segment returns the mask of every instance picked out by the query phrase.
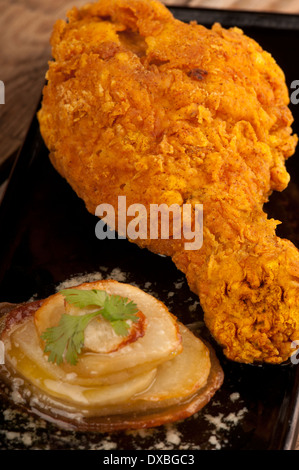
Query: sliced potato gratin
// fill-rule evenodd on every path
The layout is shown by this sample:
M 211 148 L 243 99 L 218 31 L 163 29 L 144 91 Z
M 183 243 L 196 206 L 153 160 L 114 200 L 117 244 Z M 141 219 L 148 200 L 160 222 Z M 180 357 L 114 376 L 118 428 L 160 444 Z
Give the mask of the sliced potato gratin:
M 163 303 L 136 287 L 112 280 L 80 284 L 75 288 L 79 293 L 83 290 L 105 293 L 136 305 L 136 319 L 127 321 L 127 334 L 117 334 L 109 321 L 100 314 L 90 320 L 84 330 L 84 340 L 76 361 L 68 362 L 64 353 L 62 362 L 50 360 L 43 333 L 57 327 L 63 315 L 78 317 L 97 310 L 95 304 L 82 308 L 67 301 L 62 293 L 57 293 L 44 300 L 18 306 L 5 315 L 1 338 L 5 345 L 5 363 L 0 370 L 11 391 L 17 388 L 23 398 L 26 408 L 64 427 L 86 430 L 110 431 L 122 429 L 132 429 L 156 426 L 190 416 L 207 403 L 223 382 L 223 372 L 212 349 L 192 333 L 170 313 Z

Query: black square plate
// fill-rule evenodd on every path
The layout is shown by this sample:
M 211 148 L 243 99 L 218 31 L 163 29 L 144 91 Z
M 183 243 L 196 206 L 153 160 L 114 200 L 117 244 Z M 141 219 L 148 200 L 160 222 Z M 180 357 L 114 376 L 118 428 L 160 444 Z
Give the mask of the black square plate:
M 67 183 L 55 172 L 48 159 L 48 153 L 41 138 L 35 116 L 28 134 L 10 177 L 10 181 L 0 208 L 1 241 L 0 246 L 0 301 L 23 302 L 33 298 L 43 298 L 55 292 L 66 279 L 75 284 L 88 273 L 90 279 L 111 277 L 132 283 L 160 298 L 178 318 L 186 324 L 202 319 L 202 312 L 197 297 L 190 292 L 184 277 L 168 258 L 157 256 L 124 240 L 98 240 L 95 235 L 96 218 L 87 212 L 82 201 L 78 199 Z M 242 450 L 291 449 L 295 447 L 298 425 L 298 391 L 299 369 L 293 364 L 253 366 L 234 363 L 226 360 L 203 326 L 201 332 L 215 347 L 225 373 L 225 379 L 222 387 L 207 406 L 196 415 L 176 425 L 162 427 L 146 432 L 124 432 L 108 435 L 58 430 L 55 426 L 12 407 L 4 399 L 0 403 L 0 449 L 119 449 L 123 450 L 140 449 L 215 449 Z M 299 16 L 178 8 L 172 8 L 174 15 L 184 21 L 196 20 L 207 26 L 219 21 L 224 27 L 237 26 L 260 43 L 262 47 L 271 53 L 284 71 L 289 89 L 292 81 L 299 78 L 299 67 L 295 50 L 298 46 Z M 299 193 L 299 159 L 294 155 L 287 163 L 292 178 L 289 187 L 281 194 L 273 194 L 266 208 L 270 216 L 283 221 L 278 230 L 279 235 L 291 239 L 299 248 L 299 224 L 298 215 Z M 294 130 L 299 134 L 299 106 L 291 105 L 295 119 Z

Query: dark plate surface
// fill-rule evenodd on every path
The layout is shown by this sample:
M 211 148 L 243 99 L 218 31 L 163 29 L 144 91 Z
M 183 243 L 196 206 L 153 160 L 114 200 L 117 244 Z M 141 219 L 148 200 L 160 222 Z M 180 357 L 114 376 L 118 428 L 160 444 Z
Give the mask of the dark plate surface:
M 184 277 L 168 258 L 157 256 L 124 240 L 97 240 L 95 233 L 96 218 L 87 212 L 82 201 L 78 199 L 70 187 L 54 170 L 48 160 L 48 154 L 40 136 L 37 122 L 34 118 L 27 137 L 13 170 L 5 196 L 0 208 L 0 301 L 21 302 L 34 298 L 43 298 L 53 293 L 68 279 L 75 284 L 83 279 L 113 278 L 134 284 L 162 300 L 179 319 L 186 324 L 203 319 L 197 297 L 190 292 Z M 109 435 L 66 431 L 20 411 L 4 400 L 0 401 L 0 449 L 101 449 L 106 450 L 157 449 L 226 449 L 230 450 L 289 449 L 295 447 L 298 424 L 298 391 L 299 369 L 293 364 L 253 366 L 233 363 L 225 359 L 203 325 L 200 333 L 213 344 L 225 372 L 225 379 L 222 387 L 207 406 L 195 416 L 175 425 L 157 428 L 147 432 L 123 432 Z M 216 20 L 226 26 L 239 26 L 271 53 L 285 72 L 288 87 L 293 80 L 299 79 L 299 69 L 296 51 L 299 28 L 299 17 L 293 16 L 174 8 L 173 12 L 178 19 L 195 20 L 209 26 Z M 269 215 L 283 221 L 277 233 L 292 240 L 299 247 L 299 224 L 298 215 L 299 193 L 299 160 L 294 155 L 287 164 L 293 180 L 283 194 L 273 194 L 267 208 Z M 299 106 L 291 106 L 295 118 L 294 131 L 299 132 Z

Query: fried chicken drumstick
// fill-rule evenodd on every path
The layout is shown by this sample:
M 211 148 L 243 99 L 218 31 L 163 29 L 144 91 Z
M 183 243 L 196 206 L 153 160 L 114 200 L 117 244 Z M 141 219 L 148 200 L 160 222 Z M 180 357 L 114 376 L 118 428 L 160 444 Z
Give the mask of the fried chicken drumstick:
M 288 107 L 289 100 L 284 74 L 271 56 L 238 28 L 225 29 L 216 23 L 210 30 L 194 23 L 186 24 L 175 19 L 163 5 L 154 0 L 101 0 L 96 3 L 69 12 L 67 22 L 59 20 L 55 25 L 51 41 L 54 61 L 50 62 L 41 110 L 38 115 L 42 135 L 49 150 L 52 163 L 83 200 L 91 214 L 103 202 L 117 206 L 118 195 L 126 195 L 128 204 L 141 203 L 148 207 L 150 203 L 203 204 L 203 247 L 199 250 L 185 250 L 183 240 L 135 240 L 138 244 L 155 252 L 171 256 L 177 267 L 185 273 L 191 290 L 198 294 L 204 312 L 206 325 L 229 359 L 246 363 L 257 362 L 282 363 L 293 353 L 291 342 L 299 339 L 299 252 L 291 242 L 277 237 L 275 232 L 277 221 L 268 219 L 262 208 L 273 190 L 282 191 L 290 181 L 284 161 L 294 153 L 297 137 L 291 134 L 292 115 Z

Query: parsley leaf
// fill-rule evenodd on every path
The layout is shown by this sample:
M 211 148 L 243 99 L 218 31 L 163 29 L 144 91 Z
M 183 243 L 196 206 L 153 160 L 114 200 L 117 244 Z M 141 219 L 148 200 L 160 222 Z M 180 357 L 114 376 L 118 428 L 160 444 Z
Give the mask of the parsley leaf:
M 126 298 L 116 295 L 109 295 L 106 291 L 94 289 L 92 290 L 70 289 L 65 289 L 60 292 L 65 298 L 67 302 L 76 306 L 81 309 L 91 306 L 100 307 L 100 310 L 86 314 L 74 316 L 75 315 L 62 314 L 58 325 L 53 327 L 47 328 L 41 336 L 45 343 L 44 353 L 49 353 L 48 361 L 57 363 L 58 365 L 62 363 L 64 359 L 70 364 L 75 365 L 78 361 L 78 357 L 84 345 L 84 332 L 89 322 L 95 317 L 100 315 L 109 322 L 117 335 L 126 336 L 130 327 L 127 321 L 138 322 L 138 309 L 136 304 Z
M 105 300 L 108 295 L 105 291 L 101 290 L 91 289 L 93 290 L 84 290 L 71 288 L 69 289 L 65 289 L 59 292 L 65 297 L 67 302 L 76 306 L 82 309 L 83 308 L 94 305 L 96 306 L 103 307 L 105 302 Z
M 66 361 L 73 365 L 77 364 L 77 355 L 79 355 L 84 344 L 84 331 L 90 321 L 95 317 L 99 315 L 99 312 L 93 312 L 88 314 L 80 316 L 74 316 L 66 314 L 62 314 L 59 324 L 55 327 L 47 328 L 41 337 L 46 343 L 44 352 L 50 352 L 48 360 L 51 362 L 55 362 L 59 365 L 63 360 L 64 351 L 66 351 L 65 357 Z

